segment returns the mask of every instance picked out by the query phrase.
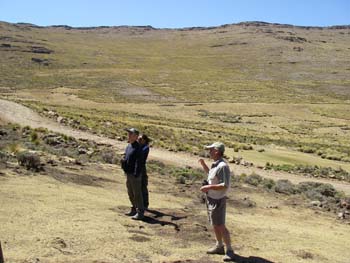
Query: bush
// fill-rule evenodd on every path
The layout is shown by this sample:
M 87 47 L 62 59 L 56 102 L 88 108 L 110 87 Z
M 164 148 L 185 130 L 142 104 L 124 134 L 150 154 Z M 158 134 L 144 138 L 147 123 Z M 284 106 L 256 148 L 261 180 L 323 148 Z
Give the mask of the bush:
M 8 145 L 8 151 L 13 154 L 17 154 L 21 149 L 21 146 L 19 144 L 15 143 Z
M 331 184 L 321 184 L 323 185 L 319 186 L 317 190 L 324 196 L 329 197 L 335 197 L 337 191 L 336 190 Z
M 316 151 L 316 150 L 310 147 L 304 147 L 300 149 L 301 152 L 308 153 L 315 153 Z
M 270 179 L 264 178 L 262 183 L 263 187 L 268 189 L 272 189 L 275 185 L 276 184 L 274 180 Z
M 31 141 L 34 142 L 38 140 L 38 136 L 37 132 L 33 131 L 32 131 L 30 135 Z
M 41 168 L 41 166 L 40 157 L 34 153 L 33 153 L 25 151 L 17 154 L 17 159 L 20 166 L 24 166 L 27 170 L 39 171 Z
M 0 168 L 6 167 L 8 158 L 8 156 L 6 152 L 0 151 Z
M 180 176 L 176 178 L 176 182 L 180 184 L 185 184 L 186 182 L 186 177 L 181 175 L 182 176 Z
M 315 189 L 310 189 L 306 191 L 305 194 L 308 199 L 313 200 L 324 201 L 324 198 L 320 192 L 319 192 Z
M 339 196 L 338 195 L 338 193 L 334 187 L 330 184 L 326 184 L 317 182 L 302 182 L 297 185 L 297 191 L 301 193 L 304 193 L 309 199 L 322 201 L 327 198 L 331 198 Z
M 277 181 L 275 187 L 275 192 L 280 193 L 286 194 L 288 195 L 296 193 L 294 185 L 288 180 L 282 179 Z
M 322 184 L 318 182 L 302 182 L 300 183 L 296 186 L 296 190 L 301 193 L 304 193 L 310 190 L 317 188 Z
M 252 174 L 246 177 L 244 181 L 244 182 L 254 186 L 258 186 L 263 180 L 263 179 L 260 175 L 253 173 Z
M 6 152 L 0 151 L 0 162 L 6 162 L 8 160 L 8 156 Z
M 117 159 L 115 153 L 112 151 L 106 151 L 102 152 L 101 156 L 103 161 L 110 164 L 115 164 L 117 163 Z
M 243 147 L 243 150 L 253 150 L 253 146 L 249 145 L 243 145 L 242 149 Z

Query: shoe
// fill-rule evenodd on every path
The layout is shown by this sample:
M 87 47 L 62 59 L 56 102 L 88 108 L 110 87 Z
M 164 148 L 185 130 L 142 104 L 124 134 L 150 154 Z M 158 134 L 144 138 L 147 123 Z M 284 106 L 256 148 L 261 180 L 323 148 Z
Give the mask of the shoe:
M 234 259 L 234 254 L 233 250 L 227 250 L 225 256 L 223 257 L 223 261 L 227 262 L 229 261 L 233 261 Z
M 224 247 L 225 246 L 214 246 L 214 247 L 209 249 L 207 252 L 207 254 L 216 254 L 223 255 L 225 254 Z
M 142 213 L 138 213 L 140 212 L 136 213 L 133 217 L 132 215 L 131 219 L 136 220 L 143 220 L 144 218 L 144 214 Z
M 136 212 L 136 208 L 132 207 L 129 213 L 127 213 L 124 215 L 131 216 L 132 216 L 136 215 L 137 211 Z

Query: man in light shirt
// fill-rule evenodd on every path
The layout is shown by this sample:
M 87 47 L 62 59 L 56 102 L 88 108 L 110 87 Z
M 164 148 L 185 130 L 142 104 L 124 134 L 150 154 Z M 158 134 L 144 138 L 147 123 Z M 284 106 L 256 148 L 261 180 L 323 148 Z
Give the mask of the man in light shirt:
M 202 158 L 198 160 L 204 170 L 208 175 L 208 184 L 201 187 L 200 190 L 206 194 L 209 221 L 213 226 L 214 231 L 216 238 L 216 245 L 207 251 L 208 254 L 225 254 L 223 260 L 226 261 L 232 261 L 234 257 L 234 253 L 231 244 L 230 234 L 225 225 L 226 209 L 226 196 L 230 186 L 230 179 L 231 173 L 228 164 L 224 161 L 223 156 L 225 149 L 224 143 L 216 142 L 204 148 L 209 149 L 210 156 L 214 161 L 210 169 Z M 226 254 L 225 252 L 224 243 L 226 247 Z

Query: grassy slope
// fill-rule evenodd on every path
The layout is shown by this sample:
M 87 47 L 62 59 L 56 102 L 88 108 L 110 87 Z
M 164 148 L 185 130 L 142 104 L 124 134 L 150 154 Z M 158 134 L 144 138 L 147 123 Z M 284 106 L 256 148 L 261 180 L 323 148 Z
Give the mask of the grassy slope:
M 116 28 L 83 30 L 56 28 L 37 28 L 1 23 L 0 33 L 2 37 L 2 43 L 9 43 L 23 50 L 31 46 L 45 46 L 55 52 L 51 54 L 35 54 L 16 51 L 10 52 L 1 47 L 1 73 L 7 77 L 1 80 L 1 86 L 34 88 L 38 87 L 53 88 L 63 86 L 86 89 L 81 94 L 97 99 L 108 100 L 123 100 L 122 90 L 140 87 L 146 88 L 156 95 L 179 101 L 210 101 L 223 100 L 233 102 L 339 102 L 349 99 L 349 74 L 348 62 L 350 58 L 348 29 L 309 29 L 268 25 L 260 26 L 234 25 L 204 30 L 159 30 L 139 28 Z M 32 65 L 31 57 L 48 58 L 51 62 L 50 66 Z M 296 42 L 283 39 L 291 36 Z M 298 52 L 293 48 L 300 48 L 304 49 Z
M 350 36 L 349 28 L 338 29 L 326 28 L 306 28 L 258 23 L 225 26 L 216 28 L 175 30 L 127 27 L 88 29 L 69 29 L 62 27 L 37 28 L 32 26 L 0 23 L 0 74 L 0 89 L 3 95 L 15 94 L 12 98 L 32 98 L 38 100 L 48 108 L 52 105 L 62 105 L 60 113 L 69 117 L 83 115 L 90 119 L 87 126 L 99 133 L 118 135 L 123 125 L 134 125 L 148 132 L 155 140 L 155 145 L 171 149 L 199 152 L 202 144 L 215 140 L 223 140 L 233 148 L 241 144 L 255 144 L 263 146 L 273 144 L 289 148 L 292 152 L 301 147 L 311 148 L 324 157 L 350 160 L 349 85 L 349 72 L 350 50 L 348 46 Z M 38 54 L 26 52 L 34 46 L 42 46 L 54 51 L 50 54 Z M 243 120 L 239 123 L 224 122 L 214 117 L 220 116 L 233 117 L 239 115 Z M 271 161 L 267 156 L 247 153 L 252 162 Z M 119 123 L 108 128 L 101 126 L 101 116 L 107 121 Z M 32 62 L 32 58 L 48 59 L 49 66 Z M 196 138 L 198 128 L 206 133 L 197 140 L 187 141 L 182 138 Z M 305 161 L 310 164 L 324 163 L 319 156 Z M 92 112 L 86 112 L 80 109 L 99 109 L 98 116 Z M 187 107 L 188 102 L 203 103 L 202 105 Z M 216 134 L 221 127 L 226 128 L 219 138 Z M 300 155 L 289 162 L 300 163 Z M 141 102 L 137 104 L 125 104 L 131 100 Z M 128 111 L 140 114 L 136 116 L 124 113 Z M 208 116 L 201 116 L 203 110 L 208 111 Z M 105 102 L 118 103 L 105 106 Z M 219 107 L 212 102 L 222 102 Z M 88 100 L 80 100 L 71 94 Z M 2 44 L 11 44 L 10 49 Z M 94 104 L 91 100 L 103 103 Z M 330 166 L 339 166 L 336 162 Z
M 178 260 L 198 260 L 203 263 L 210 259 L 221 263 L 221 256 L 206 256 L 204 252 L 212 243 L 215 238 L 206 222 L 206 215 L 204 205 L 197 202 L 198 186 L 194 188 L 175 184 L 174 179 L 166 175 L 150 174 L 150 196 L 151 208 L 159 212 L 159 217 L 150 213 L 145 214 L 152 217 L 148 222 L 135 222 L 122 214 L 128 210 L 128 200 L 124 183 L 125 178 L 119 168 L 113 165 L 87 164 L 82 167 L 60 163 L 57 172 L 61 176 L 94 175 L 101 179 L 99 186 L 91 186 L 55 181 L 49 174 L 32 176 L 27 171 L 26 176 L 19 176 L 11 170 L 4 170 L 5 175 L 0 176 L 0 210 L 1 236 L 5 259 L 9 262 L 37 261 L 54 262 L 172 262 Z M 275 195 L 246 187 L 232 188 L 228 208 L 227 225 L 231 232 L 235 250 L 241 256 L 247 258 L 252 256 L 266 259 L 275 262 L 309 262 L 311 258 L 318 262 L 345 262 L 350 256 L 346 246 L 349 237 L 348 226 L 335 220 L 333 215 L 306 209 L 298 198 Z M 258 205 L 254 208 L 248 208 L 243 201 L 247 197 Z M 176 224 L 179 230 L 174 230 Z

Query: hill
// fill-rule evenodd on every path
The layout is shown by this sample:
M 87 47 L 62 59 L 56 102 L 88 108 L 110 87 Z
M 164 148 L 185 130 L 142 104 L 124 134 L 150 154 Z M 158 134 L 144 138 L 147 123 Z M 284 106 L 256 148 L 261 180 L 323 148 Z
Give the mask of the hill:
M 0 22 L 0 97 L 20 101 L 44 115 L 80 130 L 86 130 L 115 139 L 120 138 L 125 126 L 134 126 L 154 137 L 153 145 L 173 151 L 180 151 L 202 154 L 202 145 L 221 139 L 227 145 L 229 158 L 243 158 L 260 166 L 268 164 L 283 165 L 277 168 L 300 173 L 311 165 L 316 177 L 320 172 L 318 167 L 331 167 L 337 171 L 326 171 L 327 176 L 333 176 L 340 169 L 350 170 L 350 121 L 349 94 L 350 26 L 320 27 L 301 27 L 260 22 L 250 22 L 206 28 L 158 29 L 147 26 L 141 27 L 119 26 L 115 27 L 74 28 L 66 26 L 41 27 L 29 24 L 12 24 Z M 220 102 L 219 108 L 215 103 Z
M 202 146 L 219 140 L 226 144 L 226 157 L 234 174 L 227 209 L 227 224 L 232 233 L 237 262 L 347 262 L 350 255 L 346 244 L 349 239 L 350 139 L 350 70 L 349 25 L 324 28 L 250 22 L 206 28 L 158 29 L 150 27 L 110 27 L 76 28 L 64 25 L 44 27 L 24 23 L 14 24 L 0 22 L 0 226 L 0 236 L 5 260 L 11 262 L 131 262 L 198 263 L 221 262 L 221 256 L 208 256 L 203 254 L 214 238 L 206 220 L 206 211 L 198 190 L 205 175 L 197 170 L 199 156 L 208 157 Z M 151 208 L 143 222 L 135 222 L 124 216 L 129 204 L 125 187 L 125 177 L 119 166 L 119 153 L 126 145 L 125 127 L 136 127 L 153 139 L 148 165 Z
M 213 101 L 244 102 L 340 103 L 350 99 L 350 69 L 349 65 L 350 57 L 350 26 L 320 27 L 305 27 L 259 22 L 250 22 L 205 28 L 157 29 L 148 26 L 142 27 L 130 27 L 126 26 L 112 27 L 76 28 L 66 26 L 41 27 L 29 24 L 12 24 L 0 22 L 0 72 L 1 76 L 0 86 L 15 89 L 52 89 L 62 87 L 77 89 L 80 97 L 103 101 L 136 101 L 209 102 Z

